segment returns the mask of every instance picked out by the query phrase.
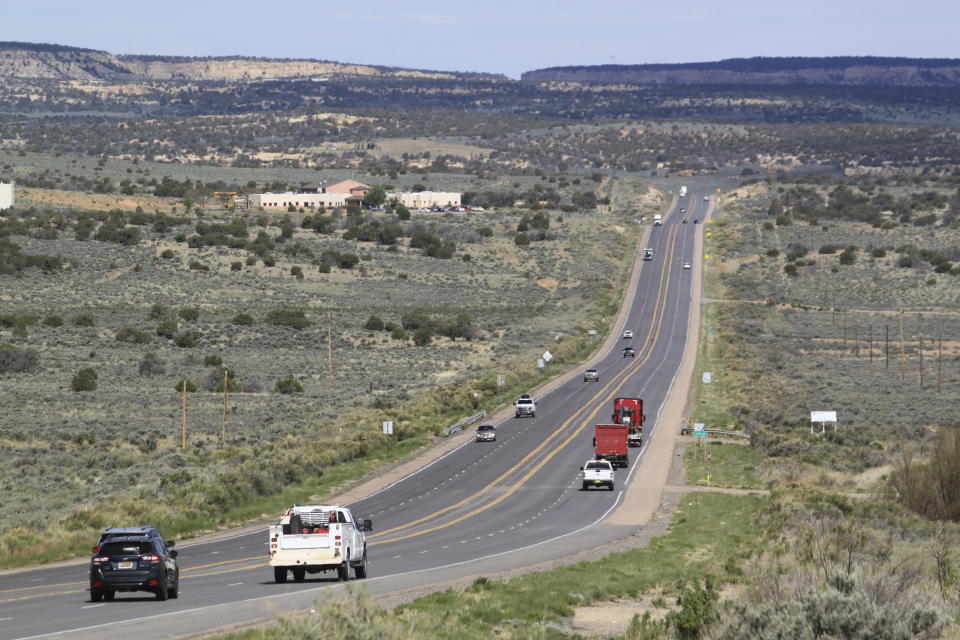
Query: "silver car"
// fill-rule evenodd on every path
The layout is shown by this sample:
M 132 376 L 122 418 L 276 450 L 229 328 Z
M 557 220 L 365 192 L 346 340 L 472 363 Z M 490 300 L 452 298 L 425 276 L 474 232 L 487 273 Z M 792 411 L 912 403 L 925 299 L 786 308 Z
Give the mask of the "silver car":
M 596 368 L 592 368 L 585 371 L 583 377 L 584 382 L 591 381 L 595 382 L 599 382 L 599 374 Z
M 489 424 L 481 424 L 476 431 L 476 442 L 488 442 L 496 440 L 496 430 L 494 426 Z

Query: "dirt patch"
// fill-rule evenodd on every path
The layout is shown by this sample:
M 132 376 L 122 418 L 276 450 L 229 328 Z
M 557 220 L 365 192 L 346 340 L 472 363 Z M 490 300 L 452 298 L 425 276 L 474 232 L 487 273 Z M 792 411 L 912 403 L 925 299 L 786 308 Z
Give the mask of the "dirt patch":
M 133 211 L 139 206 L 145 211 L 151 212 L 158 209 L 162 211 L 169 211 L 169 207 L 175 205 L 178 201 L 174 199 L 149 196 L 134 196 L 103 194 L 95 194 L 76 191 L 70 191 L 51 189 L 18 188 L 17 199 L 20 206 L 63 206 L 89 210 L 107 210 L 118 209 L 126 211 Z
M 668 607 L 658 608 L 651 603 L 655 597 L 645 597 L 639 600 L 617 600 L 605 602 L 600 602 L 576 609 L 573 618 L 573 631 L 587 637 L 602 637 L 619 636 L 625 634 L 633 616 L 649 612 L 652 620 L 662 620 L 671 609 Z
M 545 278 L 541 278 L 536 281 L 537 285 L 544 288 L 552 290 L 556 289 L 560 283 L 555 278 L 549 277 Z

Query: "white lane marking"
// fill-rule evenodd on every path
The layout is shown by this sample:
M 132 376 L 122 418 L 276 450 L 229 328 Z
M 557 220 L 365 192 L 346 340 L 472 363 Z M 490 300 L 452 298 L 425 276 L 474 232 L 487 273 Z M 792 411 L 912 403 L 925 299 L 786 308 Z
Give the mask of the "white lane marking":
M 421 549 L 420 554 L 424 554 L 428 552 L 428 550 L 422 550 Z
M 29 580 L 31 582 L 38 582 L 42 580 L 42 578 L 37 578 Z
M 102 603 L 100 604 L 96 604 L 83 606 L 80 608 L 84 609 L 87 609 L 101 607 L 106 605 Z
M 34 640 L 39 638 L 57 636 L 68 633 L 83 632 L 130 622 L 140 622 L 172 616 L 180 616 L 184 614 L 193 613 L 227 605 L 235 605 L 272 599 L 287 598 L 286 594 L 259 596 L 229 603 L 215 604 L 141 617 L 115 621 L 107 623 L 37 635 L 18 638 L 13 640 Z M 616 505 L 613 505 L 597 519 L 581 528 L 564 534 L 523 547 L 446 565 L 414 570 L 406 572 L 369 578 L 365 581 L 371 582 L 421 573 L 465 565 L 513 553 L 520 552 L 578 534 L 598 524 L 607 517 Z M 302 590 L 298 593 L 309 593 L 333 589 L 336 585 L 329 585 Z
M 402 555 L 397 555 L 392 557 L 394 558 L 392 559 L 397 559 L 402 558 Z
M 0 618 L 0 622 L 9 621 L 13 619 L 12 617 L 3 617 L 5 618 Z
M 213 551 L 209 553 L 212 555 L 218 554 L 221 552 L 219 551 Z
M 243 582 L 235 582 L 237 583 L 232 583 L 227 585 L 228 587 L 237 586 L 244 584 Z

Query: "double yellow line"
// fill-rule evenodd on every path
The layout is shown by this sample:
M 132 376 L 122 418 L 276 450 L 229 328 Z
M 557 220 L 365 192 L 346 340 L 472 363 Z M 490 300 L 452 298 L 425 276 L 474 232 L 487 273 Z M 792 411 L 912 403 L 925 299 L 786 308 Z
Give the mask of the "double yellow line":
M 475 493 L 455 503 L 422 517 L 370 536 L 370 546 L 400 541 L 449 527 L 485 511 L 500 503 L 515 492 L 587 427 L 606 402 L 613 398 L 627 382 L 630 375 L 650 358 L 657 342 L 663 321 L 670 279 L 672 261 L 676 244 L 677 226 L 671 225 L 668 232 L 668 249 L 658 288 L 653 319 L 648 327 L 641 352 L 645 354 L 622 370 L 587 402 L 578 409 L 542 442 L 514 465 Z M 543 450 L 589 407 L 602 398 L 584 422 L 556 447 L 547 454 L 508 489 L 495 499 L 449 521 L 415 532 L 389 538 L 384 540 L 380 538 L 434 519 L 477 499 L 486 494 Z

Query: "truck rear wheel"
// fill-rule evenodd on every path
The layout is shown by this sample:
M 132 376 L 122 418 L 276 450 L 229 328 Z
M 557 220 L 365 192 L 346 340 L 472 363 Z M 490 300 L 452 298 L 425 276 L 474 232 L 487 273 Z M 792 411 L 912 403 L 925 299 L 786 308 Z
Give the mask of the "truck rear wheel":
M 293 578 L 295 582 L 303 582 L 305 578 L 306 573 L 306 569 L 303 567 L 294 567 L 292 570 Z
M 284 567 L 274 567 L 274 577 L 275 583 L 287 583 L 287 569 Z
M 338 579 L 341 581 L 349 581 L 349 573 L 350 567 L 348 561 L 345 560 L 342 564 L 338 565 L 337 569 Z
M 365 579 L 367 576 L 367 554 L 365 549 L 360 563 L 354 567 L 354 575 L 356 579 Z
M 615 490 L 614 484 L 612 483 L 611 482 L 608 486 L 608 487 L 611 492 Z

